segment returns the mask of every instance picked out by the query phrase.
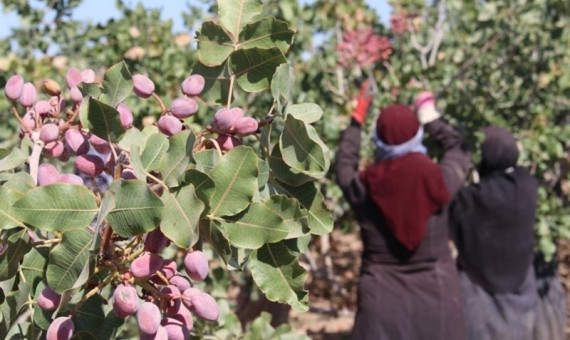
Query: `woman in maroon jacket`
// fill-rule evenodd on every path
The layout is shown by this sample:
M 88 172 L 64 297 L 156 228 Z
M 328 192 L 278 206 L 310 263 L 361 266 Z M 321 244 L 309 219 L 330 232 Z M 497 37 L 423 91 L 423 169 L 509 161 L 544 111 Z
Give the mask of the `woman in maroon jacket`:
M 439 118 L 432 96 L 423 94 L 417 102 L 418 115 L 407 105 L 394 105 L 383 108 L 376 124 L 374 142 L 377 149 L 375 163 L 363 171 L 359 171 L 359 153 L 361 141 L 361 129 L 370 101 L 364 86 L 350 125 L 343 133 L 337 156 L 336 174 L 338 182 L 355 213 L 361 228 L 361 235 L 364 245 L 358 295 L 358 307 L 352 339 L 389 340 L 463 340 L 465 333 L 458 276 L 448 245 L 448 205 L 451 199 L 461 188 L 470 166 L 470 155 L 464 146 L 461 135 Z M 422 142 L 424 128 L 431 138 L 443 148 L 443 155 L 438 165 L 431 161 Z

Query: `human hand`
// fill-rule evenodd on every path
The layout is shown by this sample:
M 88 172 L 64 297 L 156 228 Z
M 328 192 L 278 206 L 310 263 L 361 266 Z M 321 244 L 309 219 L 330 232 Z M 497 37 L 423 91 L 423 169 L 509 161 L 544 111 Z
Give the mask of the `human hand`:
M 359 95 L 357 105 L 352 114 L 353 119 L 360 124 L 364 123 L 367 113 L 368 109 L 372 100 L 372 96 L 369 92 L 370 88 L 370 82 L 366 79 L 362 84 Z
M 419 93 L 414 100 L 414 105 L 417 111 L 418 120 L 419 120 L 421 124 L 427 124 L 441 117 L 441 114 L 437 110 L 435 106 L 435 98 L 432 92 L 428 91 L 424 91 Z

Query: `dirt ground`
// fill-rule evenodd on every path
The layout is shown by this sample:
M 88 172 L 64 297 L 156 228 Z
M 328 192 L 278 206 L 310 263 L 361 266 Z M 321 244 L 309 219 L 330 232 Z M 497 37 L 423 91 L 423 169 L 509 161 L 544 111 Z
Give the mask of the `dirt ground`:
M 357 283 L 362 245 L 356 231 L 344 235 L 340 230 L 335 230 L 331 235 L 329 253 L 331 262 L 327 263 L 326 258 L 315 252 L 304 261 L 318 269 L 310 278 L 307 287 L 310 292 L 310 312 L 301 314 L 291 310 L 289 320 L 294 328 L 307 333 L 313 340 L 344 340 L 349 338 L 353 323 L 356 306 Z M 559 269 L 566 292 L 570 289 L 570 242 L 566 241 L 559 245 Z M 328 244 L 322 240 L 316 240 L 314 249 L 327 248 Z M 570 340 L 570 324 L 567 320 L 567 339 Z M 570 311 L 570 299 L 567 293 L 566 302 L 568 311 Z

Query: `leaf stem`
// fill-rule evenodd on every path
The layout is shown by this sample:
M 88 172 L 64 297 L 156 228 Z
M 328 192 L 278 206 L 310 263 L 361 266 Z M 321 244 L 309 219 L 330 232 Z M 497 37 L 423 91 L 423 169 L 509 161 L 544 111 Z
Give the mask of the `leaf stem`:
M 108 276 L 107 278 L 92 289 L 85 295 L 82 298 L 73 308 L 70 313 L 70 315 L 74 315 L 85 303 L 87 300 L 99 292 L 100 292 L 100 290 L 111 282 L 113 278 L 113 276 Z
M 16 107 L 14 106 L 12 106 L 12 111 L 14 115 L 19 122 L 22 127 L 23 128 L 29 133 L 30 133 L 31 135 L 32 131 L 24 122 L 20 116 L 18 112 Z
M 41 153 L 44 147 L 44 142 L 39 139 L 40 131 L 33 131 L 31 134 L 31 138 L 33 142 L 32 152 L 28 158 L 28 160 L 30 171 L 30 175 L 33 179 L 36 186 L 38 182 L 38 174 L 39 164 Z
M 37 247 L 35 246 L 50 245 L 56 243 L 60 243 L 62 239 L 56 238 L 53 239 L 49 239 L 36 241 L 32 243 L 32 246 Z
M 105 259 L 106 258 L 105 254 L 107 249 L 109 248 L 109 244 L 110 244 L 113 232 L 112 227 L 107 223 L 105 223 L 106 227 L 103 235 L 100 249 L 100 253 L 101 257 Z
M 161 115 L 165 115 L 168 111 L 165 105 L 160 97 L 154 92 L 153 92 L 152 96 L 157 100 L 160 106 L 162 111 Z
M 235 75 L 232 75 L 230 78 L 230 87 L 228 93 L 227 105 L 227 109 L 230 109 L 231 102 L 233 95 L 233 91 L 235 80 Z

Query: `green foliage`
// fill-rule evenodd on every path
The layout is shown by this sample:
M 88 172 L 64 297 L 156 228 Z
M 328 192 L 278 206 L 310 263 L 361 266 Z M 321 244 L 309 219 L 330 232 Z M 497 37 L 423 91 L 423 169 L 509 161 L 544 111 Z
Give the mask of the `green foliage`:
M 332 220 L 315 181 L 323 179 L 330 165 L 329 151 L 311 124 L 317 123 L 324 113 L 318 105 L 308 102 L 297 104 L 291 90 L 295 75 L 285 56 L 293 40 L 294 31 L 286 22 L 264 15 L 260 1 L 219 1 L 218 5 L 219 24 L 205 20 L 198 36 L 198 59 L 191 72 L 205 77 L 205 88 L 197 99 L 200 109 L 196 115 L 184 120 L 184 129 L 170 137 L 151 123 L 170 114 L 169 101 L 180 92 L 173 81 L 187 74 L 167 71 L 152 73 L 154 60 L 166 61 L 170 51 L 162 51 L 151 58 L 141 57 L 141 65 L 133 59 L 136 53 L 151 54 L 153 48 L 165 44 L 152 39 L 166 27 L 146 28 L 150 45 L 144 48 L 133 44 L 145 24 L 157 19 L 155 11 L 145 15 L 139 6 L 134 11 L 118 3 L 126 17 L 101 28 L 118 30 L 106 43 L 102 37 L 87 34 L 85 39 L 93 39 L 90 49 L 83 47 L 69 58 L 81 65 L 91 62 L 107 65 L 108 59 L 94 56 L 108 44 L 117 44 L 109 49 L 131 46 L 126 52 L 114 53 L 127 58 L 106 69 L 100 81 L 95 84 L 81 84 L 83 102 L 39 118 L 42 123 L 60 123 L 60 141 L 68 128 L 75 128 L 87 137 L 97 136 L 109 143 L 100 164 L 94 164 L 90 175 L 103 166 L 104 173 L 95 177 L 83 176 L 84 186 L 59 182 L 77 155 L 47 159 L 37 132 L 27 133 L 16 151 L 0 153 L 1 240 L 8 246 L 0 257 L 3 291 L 14 295 L 19 284 L 26 299 L 32 301 L 47 287 L 63 296 L 55 312 L 43 310 L 35 303 L 31 304 L 30 328 L 16 330 L 8 317 L 2 320 L 3 335 L 13 332 L 44 332 L 56 316 L 71 315 L 75 328 L 74 339 L 119 338 L 124 325 L 103 302 L 112 298 L 113 287 L 121 283 L 136 285 L 139 298 L 154 301 L 164 309 L 169 298 L 159 290 L 169 282 L 164 273 L 149 278 L 134 274 L 137 268 L 151 265 L 136 260 L 150 261 L 148 234 L 158 228 L 172 245 L 157 256 L 180 263 L 175 253 L 204 248 L 212 250 L 212 257 L 230 270 L 251 271 L 262 292 L 272 301 L 289 304 L 299 311 L 308 311 L 308 292 L 303 288 L 308 273 L 298 262 L 299 249 L 311 235 L 331 232 Z M 219 107 L 240 107 L 242 102 L 246 116 L 255 118 L 258 129 L 246 137 L 227 131 L 245 145 L 230 149 L 221 148 L 217 141 L 222 134 L 210 125 L 214 114 Z M 260 320 L 244 333 L 236 320 L 227 315 L 220 320 L 227 334 L 240 334 L 246 337 L 274 339 L 291 338 L 291 328 L 259 328 Z M 142 67 L 144 60 L 147 73 L 156 85 L 154 97 L 144 102 L 134 99 L 132 75 Z M 48 162 L 60 173 L 44 177 L 56 182 L 36 187 L 38 165 Z M 135 127 L 124 127 L 117 106 L 125 102 L 135 115 Z M 216 323 L 197 323 L 192 336 L 216 331 Z M 284 154 L 277 170 L 270 160 L 272 149 Z M 251 95 L 266 98 L 255 108 L 243 101 Z M 290 172 L 291 185 L 280 183 L 277 171 Z M 41 76 L 61 79 L 59 72 L 47 71 Z M 9 103 L 16 115 L 23 115 L 19 106 Z M 75 44 L 59 42 L 63 52 Z M 129 40 L 123 33 L 129 28 Z M 68 96 L 65 88 L 61 98 Z

